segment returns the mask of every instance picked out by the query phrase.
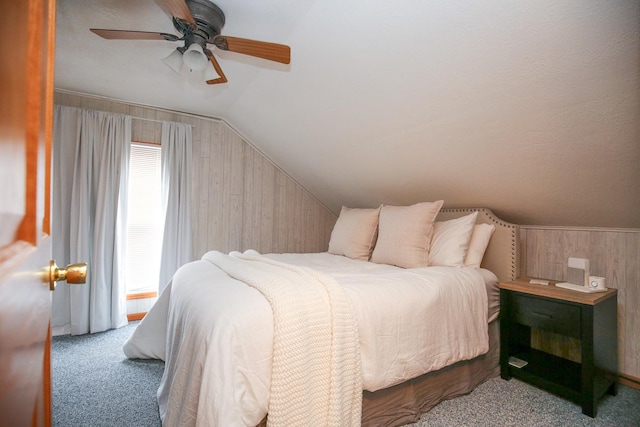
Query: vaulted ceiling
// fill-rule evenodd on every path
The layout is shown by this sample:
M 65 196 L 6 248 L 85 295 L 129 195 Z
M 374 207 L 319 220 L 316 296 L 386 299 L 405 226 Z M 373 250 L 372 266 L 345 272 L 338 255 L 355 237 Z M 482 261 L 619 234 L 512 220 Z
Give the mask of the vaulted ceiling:
M 640 5 L 637 0 L 551 0 L 547 1 L 467 0 L 352 0 L 217 0 L 227 17 L 222 34 L 289 45 L 292 51 L 290 66 L 213 49 L 229 83 L 207 86 L 196 72 L 177 74 L 161 62 L 178 44 L 170 42 L 105 40 L 88 31 L 91 27 L 176 33 L 170 19 L 153 0 L 57 0 L 56 88 L 223 119 L 336 213 L 342 205 L 361 207 L 444 199 L 446 206 L 487 206 L 509 221 L 526 224 L 621 227 L 640 228 Z

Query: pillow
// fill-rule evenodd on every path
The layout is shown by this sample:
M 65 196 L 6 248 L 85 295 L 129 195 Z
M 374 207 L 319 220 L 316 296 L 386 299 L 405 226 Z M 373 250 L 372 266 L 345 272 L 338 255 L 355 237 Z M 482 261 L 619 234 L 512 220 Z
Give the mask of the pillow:
M 473 211 L 473 213 L 462 217 L 446 221 L 435 222 L 429 255 L 429 265 L 434 266 L 463 266 L 478 213 Z
M 328 252 L 337 255 L 342 255 L 359 260 L 369 260 L 371 253 L 376 241 L 380 208 L 372 209 L 352 209 L 343 206 L 330 237 Z
M 476 224 L 472 233 L 467 253 L 464 264 L 470 266 L 479 268 L 492 235 L 496 228 L 494 224 L 486 224 Z
M 406 268 L 424 267 L 428 265 L 428 257 L 433 229 L 433 222 L 443 204 L 443 200 L 438 201 L 420 203 L 410 206 L 382 206 L 379 219 L 378 239 L 371 258 L 371 262 L 394 265 Z

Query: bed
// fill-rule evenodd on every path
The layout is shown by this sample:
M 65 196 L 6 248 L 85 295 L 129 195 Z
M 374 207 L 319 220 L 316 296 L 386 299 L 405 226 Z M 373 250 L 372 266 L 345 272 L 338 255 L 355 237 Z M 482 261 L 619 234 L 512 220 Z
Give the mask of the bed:
M 465 394 L 498 373 L 498 281 L 517 277 L 517 226 L 502 221 L 485 208 L 440 209 L 441 204 L 431 208 L 431 255 L 436 254 L 435 235 L 451 238 L 438 224 L 455 224 L 473 215 L 473 225 L 491 225 L 490 239 L 481 256 L 481 268 L 472 265 L 396 266 L 399 247 L 391 245 L 385 255 L 383 248 L 386 237 L 382 211 L 375 216 L 376 233 L 370 254 L 340 254 L 340 241 L 335 235 L 345 212 L 341 212 L 327 254 L 259 254 L 254 251 L 226 254 L 210 251 L 202 259 L 182 267 L 123 348 L 128 358 L 155 358 L 165 360 L 165 372 L 157 395 L 163 425 L 332 425 L 396 426 L 417 421 L 421 415 L 441 401 Z M 281 292 L 280 276 L 295 282 L 294 296 Z M 412 234 L 401 237 L 402 244 L 411 239 L 414 230 L 403 230 Z M 448 227 L 449 233 L 461 231 L 462 227 Z M 278 282 L 265 289 L 263 282 Z M 385 212 L 387 225 L 393 216 Z

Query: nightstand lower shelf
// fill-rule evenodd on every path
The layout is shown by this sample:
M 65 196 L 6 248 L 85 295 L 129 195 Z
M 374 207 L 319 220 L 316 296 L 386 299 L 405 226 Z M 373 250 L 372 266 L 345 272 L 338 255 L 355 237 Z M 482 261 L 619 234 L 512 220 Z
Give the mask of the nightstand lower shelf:
M 549 391 L 580 404 L 581 376 L 581 364 L 540 351 L 533 349 L 525 349 L 516 353 L 515 356 L 520 359 L 527 361 L 529 363 L 522 368 L 517 368 L 513 366 L 508 366 L 509 377 L 503 379 L 516 378 Z

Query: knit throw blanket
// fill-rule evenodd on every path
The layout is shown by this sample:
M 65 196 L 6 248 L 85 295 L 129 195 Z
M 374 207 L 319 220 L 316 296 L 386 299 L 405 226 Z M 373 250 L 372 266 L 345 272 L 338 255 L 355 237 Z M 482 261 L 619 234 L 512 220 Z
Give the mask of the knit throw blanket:
M 310 269 L 279 262 L 262 256 L 253 250 L 242 253 L 236 252 L 226 255 L 219 252 L 210 252 L 204 258 L 216 265 L 230 276 L 255 288 L 262 293 L 271 305 L 274 319 L 274 342 L 270 397 L 267 426 L 359 426 L 361 422 L 362 391 L 358 328 L 353 308 L 343 288 L 332 278 Z

